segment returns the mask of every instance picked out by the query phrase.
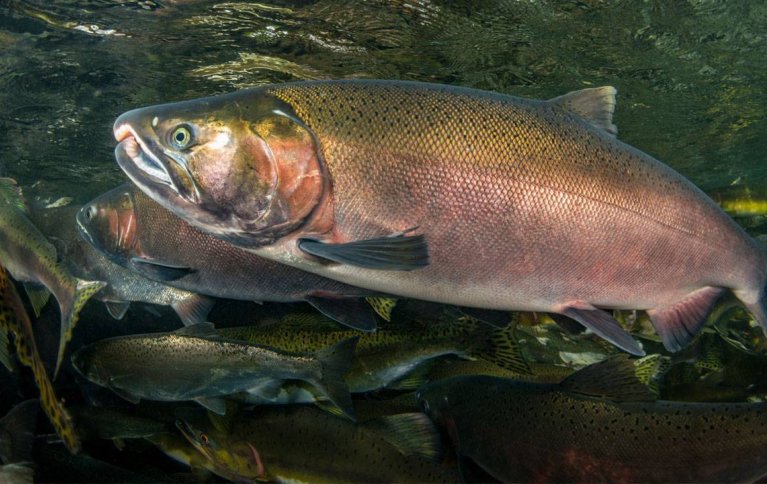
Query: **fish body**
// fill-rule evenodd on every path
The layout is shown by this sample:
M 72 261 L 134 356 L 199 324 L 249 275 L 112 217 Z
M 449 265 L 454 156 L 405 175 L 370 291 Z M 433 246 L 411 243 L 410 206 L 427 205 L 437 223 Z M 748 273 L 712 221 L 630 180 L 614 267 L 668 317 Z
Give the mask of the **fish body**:
M 401 296 L 479 308 L 549 312 L 568 316 L 631 353 L 644 354 L 641 348 L 604 309 L 646 309 L 668 349 L 676 350 L 688 343 L 718 296 L 730 288 L 764 327 L 767 321 L 763 300 L 767 266 L 762 248 L 697 187 L 665 164 L 615 138 L 612 117 L 615 89 L 607 87 L 578 91 L 547 101 L 525 99 L 471 89 L 414 82 L 353 80 L 300 82 L 266 86 L 208 98 L 143 108 L 124 113 L 115 123 L 117 163 L 145 193 L 201 229 L 251 250 L 259 255 L 354 285 Z
M 32 223 L 21 206 L 23 202 L 19 188 L 13 180 L 4 178 L 0 180 L 0 263 L 4 265 L 13 278 L 20 281 L 42 285 L 52 293 L 58 302 L 61 314 L 61 332 L 56 371 L 57 372 L 63 359 L 66 343 L 70 340 L 81 308 L 90 297 L 104 287 L 105 283 L 101 281 L 88 281 L 79 279 L 70 274 L 63 265 L 58 262 L 56 249 Z
M 17 358 L 22 363 L 31 368 L 37 386 L 40 392 L 40 405 L 67 449 L 72 453 L 79 452 L 81 444 L 74 427 L 73 419 L 59 400 L 37 349 L 35 337 L 30 319 L 18 294 L 4 267 L 0 264 L 0 332 L 13 334 Z M 30 404 L 26 404 L 24 408 L 29 408 Z
M 275 392 L 287 380 L 303 382 L 321 399 L 329 402 L 348 415 L 354 415 L 348 390 L 343 378 L 353 356 L 355 340 L 347 340 L 311 355 L 296 355 L 278 351 L 269 347 L 222 339 L 208 322 L 186 327 L 174 332 L 124 336 L 99 341 L 77 351 L 72 358 L 73 364 L 83 376 L 97 384 L 107 387 L 129 400 L 136 402 L 142 399 L 165 401 L 180 401 L 193 400 L 220 414 L 226 413 L 224 397 L 240 397 L 247 401 L 251 395 L 258 400 L 264 392 Z
M 34 211 L 30 217 L 37 228 L 47 237 L 52 240 L 62 264 L 74 276 L 82 279 L 103 281 L 108 284 L 95 295 L 94 299 L 104 302 L 113 317 L 121 320 L 131 301 L 170 306 L 174 308 L 186 325 L 204 322 L 213 302 L 210 298 L 170 286 L 148 278 L 114 263 L 95 248 L 80 235 L 75 222 L 80 206 L 68 206 L 63 208 Z
M 414 378 L 412 382 L 402 381 L 424 365 L 443 357 L 451 356 L 466 359 L 482 358 L 501 372 L 503 367 L 516 369 L 517 374 L 526 372 L 525 362 L 521 358 L 519 349 L 506 329 L 493 329 L 484 324 L 467 322 L 435 324 L 424 328 L 409 326 L 383 326 L 374 333 L 359 334 L 349 330 L 343 330 L 329 320 L 319 321 L 311 315 L 294 314 L 287 317 L 277 324 L 265 326 L 249 326 L 219 329 L 218 333 L 228 339 L 236 339 L 269 346 L 296 353 L 310 353 L 359 335 L 355 357 L 345 378 L 350 390 L 355 393 L 367 392 L 393 386 L 399 389 L 414 388 L 424 379 Z
M 179 289 L 215 297 L 243 300 L 279 302 L 296 302 L 305 300 L 336 320 L 361 329 L 373 329 L 375 322 L 373 311 L 361 298 L 371 292 L 265 259 L 198 230 L 152 200 L 131 184 L 125 184 L 100 196 L 82 209 L 78 217 L 78 227 L 88 241 L 111 260 L 142 275 Z
M 309 407 L 261 407 L 253 415 L 236 421 L 228 432 L 217 430 L 209 424 L 203 427 L 191 425 L 183 420 L 178 426 L 186 438 L 213 464 L 216 473 L 235 482 L 273 481 L 284 482 L 458 482 L 458 476 L 452 471 L 426 459 L 393 445 L 391 432 L 341 419 Z M 432 429 L 416 414 L 407 416 L 394 426 L 417 446 L 421 439 L 433 440 Z
M 419 402 L 436 423 L 445 429 L 456 449 L 464 472 L 471 472 L 477 466 L 494 478 L 504 482 L 752 482 L 767 472 L 767 456 L 763 453 L 767 435 L 767 403 L 698 403 L 645 400 L 614 397 L 625 380 L 621 377 L 604 385 L 604 395 L 596 397 L 588 387 L 599 381 L 594 375 L 579 375 L 584 369 L 559 384 L 538 384 L 488 376 L 457 377 L 428 384 L 419 391 Z

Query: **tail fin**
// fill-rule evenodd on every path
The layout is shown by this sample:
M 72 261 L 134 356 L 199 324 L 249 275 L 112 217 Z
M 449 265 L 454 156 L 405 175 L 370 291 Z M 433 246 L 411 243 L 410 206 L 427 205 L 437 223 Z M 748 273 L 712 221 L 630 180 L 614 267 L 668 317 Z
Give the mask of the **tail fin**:
M 78 321 L 80 312 L 85 303 L 96 293 L 108 284 L 102 281 L 91 281 L 77 280 L 77 284 L 74 291 L 71 296 L 67 297 L 65 301 L 60 301 L 61 313 L 62 321 L 61 325 L 60 340 L 57 361 L 54 373 L 54 379 L 56 378 L 64 356 L 67 343 L 71 340 L 74 328 Z
M 354 420 L 354 411 L 351 399 L 350 391 L 344 377 L 351 366 L 355 355 L 355 350 L 359 337 L 354 337 L 342 341 L 329 348 L 321 350 L 316 354 L 321 366 L 321 377 L 317 385 L 324 395 L 330 401 L 347 417 Z
M 524 357 L 514 335 L 515 325 L 511 324 L 504 328 L 493 328 L 484 324 L 479 324 L 473 330 L 469 330 L 466 336 L 470 343 L 468 354 L 495 364 L 499 367 L 523 375 L 531 375 L 532 371 Z

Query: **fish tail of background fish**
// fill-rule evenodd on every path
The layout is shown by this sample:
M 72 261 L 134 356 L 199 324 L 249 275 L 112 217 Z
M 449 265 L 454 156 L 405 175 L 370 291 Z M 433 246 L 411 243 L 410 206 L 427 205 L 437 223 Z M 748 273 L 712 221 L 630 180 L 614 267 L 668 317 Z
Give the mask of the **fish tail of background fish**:
M 78 321 L 80 312 L 85 303 L 96 293 L 104 287 L 107 283 L 100 281 L 87 281 L 76 279 L 76 285 L 70 288 L 59 300 L 61 312 L 61 329 L 59 347 L 56 366 L 54 373 L 54 379 L 60 368 L 65 352 L 67 343 L 71 340 L 74 328 Z
M 356 347 L 359 337 L 353 337 L 340 342 L 328 348 L 318 351 L 317 355 L 321 368 L 321 378 L 316 384 L 318 388 L 323 394 L 324 399 L 329 400 L 332 406 L 319 404 L 325 409 L 331 413 L 348 417 L 354 420 L 354 411 L 349 388 L 344 377 L 352 365 Z
M 521 349 L 514 336 L 515 324 L 510 324 L 503 328 L 495 328 L 481 322 L 477 322 L 468 326 L 463 337 L 467 339 L 468 351 L 470 355 L 493 363 L 499 367 L 523 375 L 529 375 L 533 372 L 524 357 Z
M 32 368 L 33 374 L 40 393 L 41 405 L 57 433 L 69 451 L 76 454 L 81 448 L 79 439 L 76 433 L 72 418 L 58 400 L 41 358 L 37 350 L 31 323 L 22 302 L 5 269 L 0 265 L 0 330 L 12 333 L 14 337 L 18 359 L 24 364 Z

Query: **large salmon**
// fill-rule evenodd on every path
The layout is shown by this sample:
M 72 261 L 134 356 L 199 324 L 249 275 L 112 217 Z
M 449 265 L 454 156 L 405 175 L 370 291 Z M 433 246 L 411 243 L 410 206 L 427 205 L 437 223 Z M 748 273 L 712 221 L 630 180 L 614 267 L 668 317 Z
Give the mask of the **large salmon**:
M 263 256 L 354 285 L 404 296 L 472 307 L 550 312 L 568 315 L 629 352 L 642 354 L 641 348 L 604 309 L 646 309 L 668 350 L 678 350 L 698 332 L 713 302 L 730 288 L 764 327 L 767 319 L 763 303 L 766 263 L 761 247 L 700 190 L 668 166 L 616 139 L 612 117 L 615 89 L 607 87 L 578 91 L 545 102 L 457 87 L 398 81 L 318 81 L 265 86 L 209 98 L 143 108 L 124 113 L 115 123 L 118 164 L 144 192 L 194 225 Z

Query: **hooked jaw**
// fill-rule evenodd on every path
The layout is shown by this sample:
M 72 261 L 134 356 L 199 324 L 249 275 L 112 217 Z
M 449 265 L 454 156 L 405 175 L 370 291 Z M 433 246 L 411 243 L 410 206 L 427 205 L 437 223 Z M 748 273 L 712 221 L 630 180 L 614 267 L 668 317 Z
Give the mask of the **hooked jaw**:
M 180 162 L 169 155 L 152 136 L 153 128 L 147 124 L 145 119 L 149 115 L 142 109 L 136 109 L 123 114 L 115 122 L 113 131 L 118 144 L 115 150 L 115 154 L 118 164 L 134 183 L 153 198 L 157 199 L 157 195 L 182 197 L 187 203 L 195 204 L 200 202 L 200 195 L 194 180 L 189 173 L 184 163 Z M 173 169 L 172 164 L 177 165 L 177 169 Z

